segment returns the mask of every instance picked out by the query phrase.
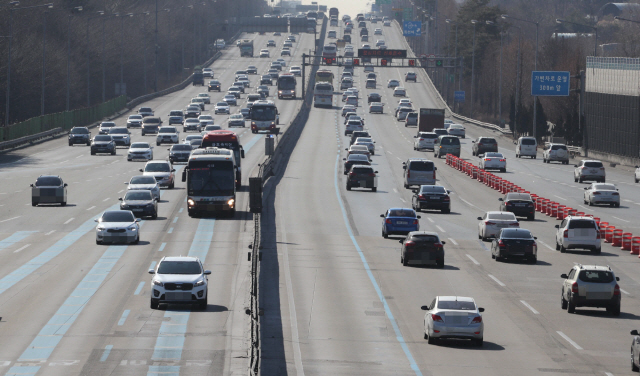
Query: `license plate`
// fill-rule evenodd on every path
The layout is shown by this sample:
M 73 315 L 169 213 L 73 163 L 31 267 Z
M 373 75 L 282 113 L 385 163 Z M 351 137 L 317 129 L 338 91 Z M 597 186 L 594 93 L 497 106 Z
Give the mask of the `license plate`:
M 519 207 L 523 207 L 527 205 L 525 204 L 516 204 L 515 206 Z
M 359 184 L 361 187 L 365 187 L 366 186 L 366 182 L 365 180 L 361 180 L 360 182 L 359 180 Z
M 590 173 L 594 174 L 598 173 L 598 170 L 594 169 L 593 169 L 589 171 L 591 172 Z
M 500 228 L 504 228 L 508 226 L 507 224 L 497 224 L 496 227 Z
M 396 221 L 396 224 L 401 225 L 406 225 L 409 223 L 406 221 Z
M 429 198 L 432 200 L 440 200 L 441 198 L 442 197 L 433 196 Z
M 135 208 L 130 210 L 133 210 L 131 211 L 138 212 L 143 211 L 143 209 L 139 208 Z

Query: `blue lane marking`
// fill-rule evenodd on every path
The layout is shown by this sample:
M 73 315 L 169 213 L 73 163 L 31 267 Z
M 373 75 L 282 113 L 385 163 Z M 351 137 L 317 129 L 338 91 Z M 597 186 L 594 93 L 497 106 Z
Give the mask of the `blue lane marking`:
M 179 213 L 182 213 L 184 209 L 185 208 L 180 208 L 179 211 Z
M 250 141 L 244 145 L 243 144 L 243 149 L 247 152 L 264 136 L 262 135 L 255 135 Z
M 179 217 L 177 216 L 175 217 L 174 218 L 174 219 L 172 223 L 174 223 L 175 224 L 178 220 Z
M 163 251 L 166 246 L 167 243 L 165 242 L 163 242 L 159 248 L 158 251 L 161 252 Z
M 156 261 L 152 261 L 149 267 L 150 270 L 153 269 L 155 270 L 155 267 L 157 263 Z
M 174 228 L 173 227 L 169 229 L 167 233 L 170 234 L 172 233 Z
M 126 318 L 127 320 L 129 313 L 130 315 L 130 310 L 125 310 L 122 315 L 118 323 L 118 326 L 122 326 L 126 322 Z
M 103 255 L 78 285 L 54 315 L 18 359 L 19 362 L 48 359 L 66 333 L 92 297 L 97 291 L 115 265 L 129 246 L 113 245 L 107 248 Z M 41 367 L 29 367 L 13 366 L 6 375 L 21 374 L 19 375 L 34 375 Z
M 172 310 L 166 312 L 164 317 L 170 319 L 162 322 L 151 359 L 161 361 L 169 360 L 180 361 L 184 345 L 188 322 L 190 315 L 190 311 L 181 311 Z M 200 220 L 187 256 L 198 257 L 204 265 L 208 252 L 211 245 L 214 232 L 215 219 L 204 218 Z M 174 376 L 179 376 L 180 372 L 180 366 L 149 366 L 147 376 L 167 375 Z
M 44 265 L 60 254 L 73 244 L 85 234 L 95 228 L 96 225 L 94 219 L 98 218 L 102 213 L 87 221 L 71 232 L 66 235 L 52 246 L 48 248 L 42 253 L 29 261 L 14 271 L 0 279 L 0 294 L 1 294 Z M 119 203 L 110 207 L 105 210 L 119 210 Z
M 16 243 L 21 241 L 27 237 L 31 234 L 37 232 L 35 231 L 18 231 L 13 234 L 0 242 L 0 250 L 5 249 L 15 244 Z
M 338 185 L 338 168 L 340 155 L 337 154 L 334 170 L 334 185 L 336 194 L 342 213 L 344 222 L 350 238 L 356 249 L 373 286 L 381 302 L 383 303 L 386 314 L 392 324 L 396 337 L 409 361 L 411 367 L 417 376 L 423 376 L 411 353 L 404 339 L 397 323 L 377 282 L 371 271 L 367 261 L 354 235 L 350 225 L 344 204 L 340 195 L 340 191 Z
M 144 280 L 143 282 L 140 282 L 134 293 L 134 295 L 139 295 L 141 291 L 145 284 Z
M 101 357 L 100 361 L 102 362 L 106 361 L 113 347 L 113 345 L 107 345 Z

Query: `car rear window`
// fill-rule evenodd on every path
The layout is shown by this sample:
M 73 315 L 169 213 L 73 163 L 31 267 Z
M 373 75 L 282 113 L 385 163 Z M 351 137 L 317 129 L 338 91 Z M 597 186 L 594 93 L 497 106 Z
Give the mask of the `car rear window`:
M 434 166 L 433 162 L 427 161 L 413 161 L 409 163 L 409 165 L 408 169 L 412 171 L 433 171 Z
M 392 209 L 394 210 L 390 210 L 389 216 L 394 217 L 408 217 L 415 218 L 416 215 L 414 211 L 410 209 Z
M 506 197 L 507 200 L 522 200 L 531 201 L 532 199 L 530 195 L 525 193 L 508 193 Z
M 56 177 L 39 177 L 36 181 L 35 185 L 38 186 L 60 186 L 62 183 L 60 178 Z
M 460 145 L 460 142 L 458 138 L 456 137 L 443 137 L 441 140 L 440 144 L 443 145 Z
M 446 193 L 446 192 L 445 188 L 441 186 L 429 185 L 424 185 L 422 186 L 421 187 L 421 192 L 424 193 Z
M 532 237 L 531 233 L 527 230 L 519 229 L 503 229 L 501 233 L 501 237 L 503 238 L 528 239 L 532 238 Z
M 493 144 L 497 143 L 495 139 L 491 138 L 481 138 L 479 141 L 479 143 L 488 144 Z
M 569 229 L 595 229 L 596 227 L 595 222 L 594 220 L 582 219 L 574 219 L 569 222 Z
M 615 191 L 616 189 L 615 185 L 611 184 L 595 184 L 594 186 L 596 190 L 610 190 Z
M 551 148 L 551 150 L 564 150 L 566 151 L 567 149 L 565 145 L 553 145 Z
M 431 139 L 435 139 L 439 136 L 437 134 L 433 133 L 421 133 L 420 136 L 422 138 Z
M 598 283 L 608 283 L 613 282 L 614 278 L 613 273 L 608 271 L 594 270 L 583 270 L 579 273 L 578 277 L 581 281 L 585 282 Z
M 584 165 L 586 167 L 594 168 L 598 168 L 603 167 L 603 164 L 600 162 L 585 162 Z
M 413 235 L 411 238 L 412 241 L 428 243 L 439 243 L 439 239 L 437 236 L 433 235 Z
M 373 173 L 373 169 L 370 167 L 354 167 L 352 170 L 353 172 L 361 174 L 364 173 Z
M 433 131 L 436 135 L 441 136 L 439 135 L 444 135 L 448 134 L 448 131 L 445 129 L 434 129 L 434 131 Z
M 524 145 L 536 145 L 536 143 L 535 139 L 528 138 L 524 138 L 521 140 L 521 144 Z
M 487 215 L 487 219 L 498 220 L 516 220 L 515 214 L 508 212 L 505 212 L 501 213 L 490 213 Z
M 469 301 L 438 301 L 437 309 L 456 310 L 475 310 L 476 308 L 474 303 Z
M 192 149 L 189 145 L 179 144 L 177 145 L 173 145 L 171 148 L 171 150 L 175 150 L 188 151 L 192 150 Z
M 72 134 L 88 134 L 90 133 L 88 129 L 86 128 L 73 128 L 71 131 Z

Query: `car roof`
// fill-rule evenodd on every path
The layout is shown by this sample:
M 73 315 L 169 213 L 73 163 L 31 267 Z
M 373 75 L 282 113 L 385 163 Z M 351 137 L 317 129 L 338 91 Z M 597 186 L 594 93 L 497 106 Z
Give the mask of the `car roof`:
M 593 217 L 587 216 L 567 216 L 566 219 L 571 220 L 588 220 L 595 221 Z
M 417 236 L 424 235 L 435 236 L 439 238 L 439 236 L 437 232 L 427 231 L 413 231 L 408 233 L 409 236 Z
M 580 270 L 588 270 L 586 269 L 593 270 L 612 271 L 610 267 L 610 266 L 590 265 L 584 265 L 578 264 L 573 266 L 576 268 Z
M 165 258 L 164 256 L 160 262 L 167 261 L 200 261 L 198 257 L 186 256 L 166 256 Z

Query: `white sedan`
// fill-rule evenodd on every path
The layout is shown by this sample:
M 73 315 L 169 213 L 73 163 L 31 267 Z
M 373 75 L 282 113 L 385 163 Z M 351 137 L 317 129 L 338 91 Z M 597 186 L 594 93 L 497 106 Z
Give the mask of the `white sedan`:
M 138 244 L 140 237 L 139 233 L 140 227 L 139 225 L 140 219 L 135 217 L 131 210 L 113 210 L 111 211 L 105 211 L 100 218 L 93 220 L 99 224 L 96 227 L 96 244 L 111 243 L 127 243 Z
M 503 228 L 519 228 L 519 223 L 514 213 L 503 211 L 489 211 L 482 216 L 477 218 L 480 222 L 478 224 L 478 238 L 486 242 L 489 238 L 497 236 Z
M 355 106 L 351 105 L 345 105 L 342 107 L 341 116 L 345 116 L 348 112 L 355 112 L 356 108 Z
M 506 159 L 502 153 L 490 152 L 486 152 L 480 160 L 479 164 L 479 168 L 486 170 L 494 169 L 495 170 L 499 170 L 502 172 L 506 172 Z
M 226 102 L 217 102 L 214 108 L 214 113 L 217 114 L 221 113 L 225 114 L 229 114 L 230 112 L 230 108 L 228 103 Z
M 145 142 L 133 142 L 128 151 L 127 158 L 128 161 L 136 160 L 137 159 L 141 159 L 146 161 L 153 160 L 153 147 L 151 147 L 149 143 Z
M 378 113 L 382 114 L 383 112 L 383 104 L 379 102 L 372 102 L 369 107 L 369 113 Z
M 406 91 L 403 87 L 399 87 L 399 86 L 395 88 L 393 94 L 394 97 L 398 96 L 405 97 L 406 95 Z
M 584 188 L 585 190 L 583 199 L 584 203 L 590 206 L 598 204 L 607 204 L 613 207 L 620 207 L 620 196 L 618 190 L 615 185 L 611 184 L 601 183 L 593 183 L 589 186 Z
M 448 128 L 447 129 L 449 135 L 456 136 L 460 138 L 465 138 L 466 134 L 465 135 L 466 132 L 465 127 L 460 124 L 450 124 Z
M 400 84 L 401 83 L 397 80 L 393 79 L 391 80 L 389 80 L 387 86 L 389 88 L 395 88 L 399 86 Z

